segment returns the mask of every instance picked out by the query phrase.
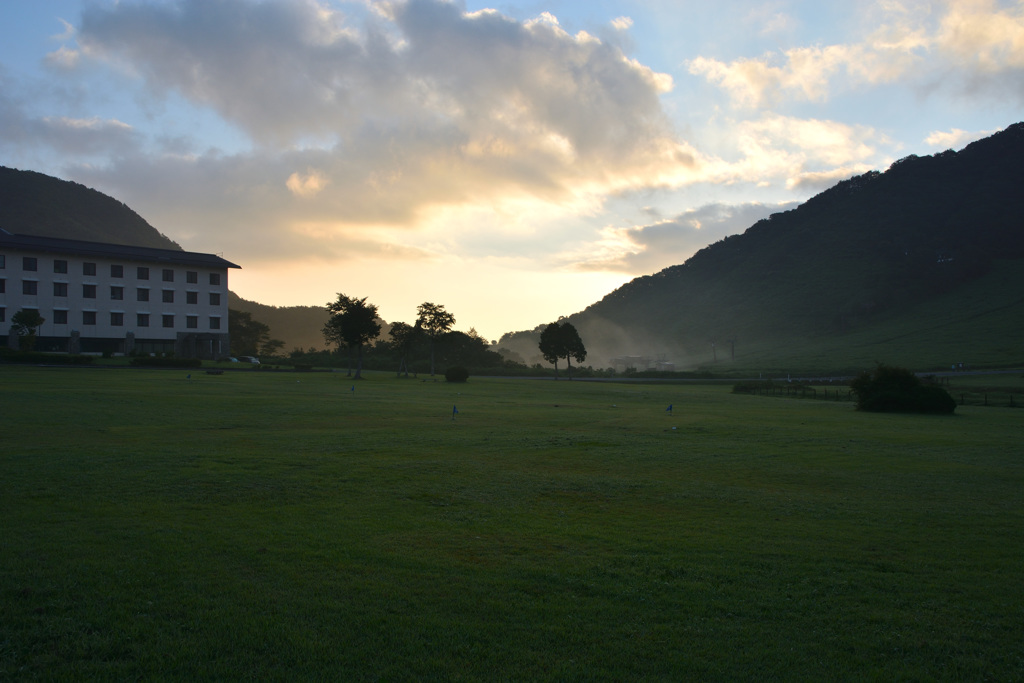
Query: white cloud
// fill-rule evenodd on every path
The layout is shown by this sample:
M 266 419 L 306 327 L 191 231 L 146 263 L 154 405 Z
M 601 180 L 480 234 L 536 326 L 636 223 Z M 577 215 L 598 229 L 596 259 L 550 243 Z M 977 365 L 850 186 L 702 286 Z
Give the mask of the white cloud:
M 308 169 L 307 174 L 301 175 L 297 172 L 291 174 L 286 182 L 286 187 L 295 195 L 302 197 L 313 197 L 325 188 L 330 182 L 321 172 L 315 169 Z
M 46 55 L 45 62 L 49 65 L 56 68 L 69 70 L 75 68 L 79 63 L 81 58 L 81 54 L 78 50 L 62 46 L 57 50 Z
M 871 32 L 850 43 L 799 46 L 754 57 L 744 57 L 729 61 L 700 56 L 687 62 L 689 72 L 723 88 L 736 106 L 762 108 L 789 102 L 826 102 L 837 91 L 848 91 L 860 87 L 899 82 L 920 87 L 957 87 L 963 90 L 1008 87 L 1018 99 L 1024 96 L 1020 85 L 1024 68 L 1024 2 L 1011 2 L 1004 8 L 992 0 L 949 0 L 913 4 L 895 1 L 879 1 L 867 11 L 878 20 Z
M 671 218 L 646 225 L 623 228 L 605 228 L 598 243 L 586 245 L 577 251 L 563 254 L 562 260 L 583 271 L 618 271 L 636 275 L 650 273 L 682 263 L 700 249 L 727 236 L 741 233 L 758 221 L 775 213 L 795 208 L 796 202 L 771 205 L 752 202 L 736 205 L 715 203 L 688 210 Z
M 627 16 L 622 16 L 612 20 L 611 24 L 614 29 L 621 31 L 627 30 L 633 26 L 633 19 Z
M 583 31 L 570 36 L 550 13 L 522 23 L 492 10 L 469 13 L 444 0 L 411 0 L 383 5 L 361 25 L 313 0 L 252 3 L 245 0 L 181 0 L 171 3 L 88 7 L 78 37 L 89 55 L 135 71 L 153 92 L 181 95 L 198 106 L 211 108 L 250 137 L 265 172 L 258 184 L 264 188 L 280 182 L 269 175 L 287 162 L 295 166 L 281 177 L 291 195 L 305 198 L 301 219 L 321 220 L 327 214 L 338 225 L 410 224 L 442 206 L 498 206 L 525 196 L 553 204 L 589 201 L 588 197 L 653 185 L 677 185 L 693 178 L 698 154 L 674 132 L 658 98 L 672 87 L 673 81 Z M 295 168 L 317 168 L 314 182 Z M 319 192 L 329 182 L 333 192 Z
M 978 131 L 974 132 L 966 131 L 956 128 L 946 131 L 932 131 L 924 140 L 925 143 L 933 148 L 942 150 L 960 148 L 971 142 L 987 137 L 995 133 L 995 130 Z

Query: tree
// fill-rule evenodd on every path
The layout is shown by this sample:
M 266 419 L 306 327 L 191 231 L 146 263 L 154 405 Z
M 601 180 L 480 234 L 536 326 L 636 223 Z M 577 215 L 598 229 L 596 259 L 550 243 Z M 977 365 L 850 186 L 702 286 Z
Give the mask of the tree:
M 45 321 L 37 309 L 22 309 L 13 315 L 11 319 L 11 330 L 15 332 L 21 338 L 19 341 L 19 349 L 25 351 L 30 351 L 34 349 L 35 345 L 37 330 Z
M 406 378 L 409 372 L 407 358 L 417 340 L 421 334 L 419 326 L 412 326 L 402 322 L 395 322 L 389 331 L 389 335 L 392 339 L 392 344 L 394 349 L 399 355 L 399 361 L 398 374 L 400 375 L 404 369 Z
M 857 397 L 857 410 L 873 412 L 908 412 L 950 414 L 954 412 L 956 405 L 955 401 L 945 390 L 938 386 L 923 384 L 919 378 L 907 369 L 880 364 L 872 371 L 864 371 L 849 384 Z
M 576 359 L 578 363 L 585 360 L 587 353 L 583 343 L 575 327 L 569 321 L 565 321 L 560 324 L 556 321 L 550 324 L 541 333 L 539 348 L 545 360 L 554 364 L 555 368 L 555 378 L 558 379 L 557 368 L 557 360 L 564 357 L 567 361 L 569 379 L 571 380 L 571 359 Z
M 269 337 L 270 329 L 268 325 L 252 319 L 252 313 L 233 309 L 229 309 L 229 331 L 231 342 L 231 347 L 235 355 L 246 355 L 257 356 L 263 354 L 272 354 L 284 346 L 283 342 Z
M 380 332 L 381 327 L 377 317 L 378 306 L 367 303 L 366 298 L 358 299 L 338 293 L 338 299 L 325 305 L 331 315 L 323 328 L 323 332 L 326 342 L 349 348 L 350 360 L 349 374 L 351 377 L 351 349 L 357 349 L 357 366 L 354 379 L 361 379 L 363 345 L 376 337 Z
M 415 324 L 427 335 L 430 342 L 431 376 L 435 375 L 435 357 L 434 352 L 435 342 L 438 337 L 450 331 L 455 323 L 454 315 L 444 310 L 444 305 L 438 305 L 426 302 L 418 306 L 417 310 L 418 316 Z

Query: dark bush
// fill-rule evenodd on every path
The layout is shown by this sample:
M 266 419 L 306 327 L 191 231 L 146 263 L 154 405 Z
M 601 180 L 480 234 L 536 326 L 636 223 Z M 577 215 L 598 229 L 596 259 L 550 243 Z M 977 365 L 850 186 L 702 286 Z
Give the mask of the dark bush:
M 866 371 L 862 373 L 851 382 L 851 388 L 857 397 L 857 409 L 872 412 L 904 412 L 942 414 L 952 414 L 956 406 L 955 400 L 941 387 L 930 385 L 923 385 L 918 377 L 907 369 L 879 364 L 874 371 Z
M 160 367 L 183 368 L 194 368 L 201 367 L 202 361 L 196 358 L 183 358 L 152 356 L 140 356 L 131 358 L 130 365 L 137 367 Z
M 468 381 L 469 373 L 466 368 L 459 366 L 455 366 L 447 369 L 445 372 L 445 377 L 448 382 L 457 382 L 462 383 Z
M 26 352 L 10 351 L 5 348 L 0 350 L 0 360 L 11 363 L 57 365 L 85 365 L 92 364 L 93 360 L 92 356 L 60 354 L 54 354 L 39 352 Z

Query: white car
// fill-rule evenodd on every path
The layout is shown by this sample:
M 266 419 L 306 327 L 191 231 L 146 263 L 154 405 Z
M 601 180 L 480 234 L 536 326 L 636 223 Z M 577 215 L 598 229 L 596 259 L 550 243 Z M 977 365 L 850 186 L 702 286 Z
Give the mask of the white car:
M 250 363 L 255 365 L 259 365 L 261 361 L 257 358 L 252 356 L 238 356 L 238 361 L 244 363 Z

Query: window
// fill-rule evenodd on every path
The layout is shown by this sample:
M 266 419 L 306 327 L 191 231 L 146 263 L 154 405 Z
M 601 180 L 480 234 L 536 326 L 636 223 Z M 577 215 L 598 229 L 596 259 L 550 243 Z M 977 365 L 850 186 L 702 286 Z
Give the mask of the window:
M 83 317 L 82 319 L 83 325 L 96 325 L 96 311 L 83 311 Z
M 137 327 L 149 327 L 150 317 L 149 313 L 137 313 Z
M 164 314 L 166 315 L 162 315 L 162 326 L 165 328 L 174 328 L 174 315 Z
M 5 256 L 4 254 L 0 254 L 0 269 L 4 269 L 5 267 Z
M 221 283 L 220 277 L 220 273 L 209 273 L 209 284 L 212 285 L 219 286 Z
M 173 269 L 163 269 L 162 273 L 162 277 L 163 281 L 168 282 L 174 282 L 174 273 Z
M 111 300 L 124 300 L 124 288 L 120 286 L 111 286 L 110 291 L 110 296 Z
M 1 278 L 0 279 L 0 293 L 6 293 L 6 280 Z
M 166 290 L 166 289 L 162 291 L 162 301 L 165 303 L 174 303 L 174 290 Z
M 37 258 L 33 257 L 23 257 L 23 271 L 37 271 Z
M 0 322 L 5 322 L 5 307 L 0 307 Z
M 198 273 L 195 271 L 186 271 L 186 282 L 189 284 L 198 284 Z
M 38 287 L 38 282 L 29 280 L 23 280 L 23 289 L 22 293 L 25 295 L 36 295 Z
M 149 280 L 149 267 L 137 267 L 137 280 Z
M 142 302 L 149 302 L 149 288 L 137 288 L 137 301 Z
M 112 264 L 110 267 L 110 276 L 113 278 L 124 278 L 124 269 L 123 265 L 116 265 Z
M 110 326 L 124 326 L 124 312 L 110 312 Z
M 198 316 L 190 315 L 186 317 L 186 325 L 188 329 L 198 329 Z
M 83 265 L 83 275 L 88 276 L 96 276 L 96 263 L 85 262 Z
M 54 324 L 59 325 L 66 325 L 68 322 L 68 311 L 61 309 L 55 309 L 53 312 L 53 320 Z
M 186 293 L 186 303 L 189 304 L 193 304 L 193 305 L 198 303 L 198 292 L 190 291 Z
M 96 285 L 89 284 L 85 284 L 83 287 L 83 298 L 94 299 L 96 298 Z
M 220 293 L 209 293 L 209 304 L 215 306 L 220 306 Z
M 221 322 L 221 318 L 216 316 L 209 317 L 209 325 L 211 330 L 216 330 L 220 329 Z
M 53 270 L 54 273 L 65 274 L 68 272 L 68 263 L 66 260 L 54 259 Z
M 53 282 L 53 296 L 58 297 L 68 297 L 68 284 L 61 282 Z

